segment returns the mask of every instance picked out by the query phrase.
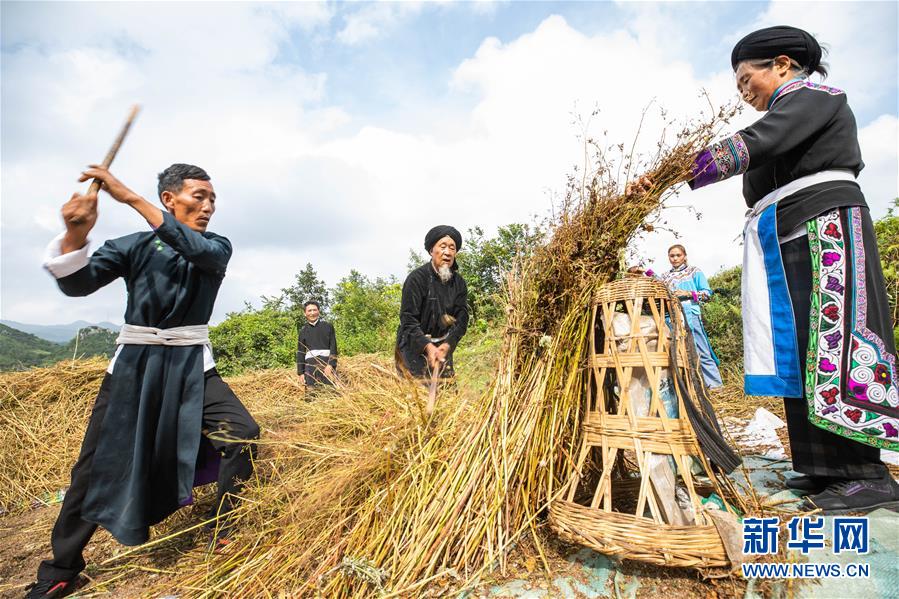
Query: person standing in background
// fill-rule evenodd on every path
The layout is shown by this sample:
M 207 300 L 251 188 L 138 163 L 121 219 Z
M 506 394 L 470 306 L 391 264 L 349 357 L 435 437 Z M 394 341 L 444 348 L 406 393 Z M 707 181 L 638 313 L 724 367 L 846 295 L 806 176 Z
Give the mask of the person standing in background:
M 302 326 L 298 326 L 297 373 L 305 386 L 312 387 L 319 385 L 326 385 L 333 386 L 336 379 L 337 359 L 337 352 L 336 335 L 333 325 L 321 319 L 320 306 L 316 300 L 310 300 L 304 303 L 304 313 L 306 321 Z
M 701 303 L 709 300 L 713 294 L 707 279 L 702 270 L 687 264 L 687 254 L 683 245 L 677 244 L 669 247 L 668 256 L 672 269 L 661 275 L 661 279 L 681 302 L 687 323 L 692 333 L 704 380 L 709 389 L 719 388 L 723 385 L 718 365 L 719 361 L 712 348 L 701 319 Z

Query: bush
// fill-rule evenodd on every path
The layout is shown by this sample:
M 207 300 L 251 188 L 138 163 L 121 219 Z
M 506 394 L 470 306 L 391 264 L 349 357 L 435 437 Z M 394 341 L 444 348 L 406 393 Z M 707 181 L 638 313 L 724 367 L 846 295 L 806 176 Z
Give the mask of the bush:
M 235 375 L 246 370 L 290 366 L 295 363 L 297 325 L 304 322 L 302 303 L 309 298 L 320 299 L 323 317 L 334 325 L 340 355 L 349 356 L 361 353 L 393 353 L 399 320 L 402 286 L 396 279 L 369 278 L 354 269 L 333 288 L 328 289 L 311 264 L 307 263 L 294 277 L 292 284 L 273 297 L 262 297 L 262 307 L 257 310 L 247 304 L 244 310 L 226 315 L 226 320 L 209 331 L 219 370 L 224 375 Z M 544 238 L 544 232 L 536 225 L 514 223 L 498 228 L 495 237 L 487 237 L 479 226 L 469 229 L 458 257 L 459 268 L 468 285 L 470 314 L 469 333 L 473 339 L 485 336 L 504 318 L 505 276 L 519 260 L 531 254 Z M 430 258 L 412 250 L 408 266 L 410 271 Z
M 354 269 L 331 290 L 326 290 L 309 263 L 298 276 L 294 286 L 283 290 L 279 297 L 264 297 L 262 307 L 257 310 L 248 304 L 242 312 L 230 313 L 222 323 L 209 330 L 218 369 L 222 375 L 234 375 L 249 370 L 291 366 L 295 364 L 298 328 L 305 321 L 302 311 L 302 302 L 309 297 L 320 298 L 323 310 L 330 307 L 330 320 L 335 328 L 340 355 L 380 352 L 392 353 L 399 317 L 401 286 L 395 280 L 378 278 L 372 281 Z
M 209 330 L 218 372 L 225 376 L 232 376 L 248 370 L 290 366 L 296 363 L 297 330 L 296 321 L 288 311 L 280 311 L 269 307 L 254 311 L 248 304 L 242 312 L 228 314 L 225 321 Z
M 714 292 L 712 300 L 703 306 L 703 322 L 709 336 L 711 344 L 723 367 L 742 366 L 743 360 L 743 347 L 741 293 L 741 267 L 737 266 L 717 273 L 708 280 Z
M 373 281 L 353 269 L 348 276 L 341 280 L 331 292 L 333 299 L 331 308 L 339 352 L 345 355 L 352 355 L 360 353 L 387 352 L 392 353 L 394 347 L 399 319 L 401 295 L 401 285 L 393 279 L 386 280 L 379 277 Z
M 899 213 L 899 198 L 893 200 L 893 205 L 889 210 L 886 216 L 875 222 L 875 230 L 878 241 L 878 250 L 885 278 L 887 292 L 889 296 L 893 330 L 896 346 L 899 347 Z

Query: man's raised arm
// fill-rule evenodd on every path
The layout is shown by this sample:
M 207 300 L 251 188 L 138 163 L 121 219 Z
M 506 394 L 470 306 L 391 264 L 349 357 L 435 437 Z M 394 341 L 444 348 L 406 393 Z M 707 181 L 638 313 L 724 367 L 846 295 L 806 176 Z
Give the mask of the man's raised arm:
M 57 279 L 57 283 L 62 292 L 70 296 L 85 296 L 104 286 L 127 272 L 127 258 L 113 242 L 108 242 L 92 256 L 88 257 L 88 235 L 96 223 L 97 217 L 97 193 L 89 193 L 84 195 L 76 193 L 63 206 L 61 212 L 67 230 L 51 241 L 46 250 L 43 266 Z

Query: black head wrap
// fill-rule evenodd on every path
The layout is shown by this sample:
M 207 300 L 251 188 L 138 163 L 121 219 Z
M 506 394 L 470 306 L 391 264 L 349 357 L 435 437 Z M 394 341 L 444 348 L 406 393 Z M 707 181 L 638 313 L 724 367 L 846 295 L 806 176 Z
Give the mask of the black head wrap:
M 429 254 L 434 245 L 442 238 L 448 236 L 452 238 L 456 245 L 456 251 L 461 250 L 462 242 L 462 237 L 459 231 L 454 227 L 447 225 L 439 225 L 434 227 L 426 234 L 424 242 L 424 247 Z
M 731 57 L 732 68 L 736 70 L 738 64 L 744 60 L 765 59 L 772 59 L 780 55 L 785 55 L 796 61 L 809 73 L 815 72 L 822 60 L 822 48 L 813 36 L 803 30 L 788 26 L 774 26 L 752 32 L 740 40 L 733 49 Z
M 322 310 L 318 301 L 314 299 L 310 299 L 306 301 L 305 301 L 303 305 L 304 309 L 310 305 L 315 305 L 317 309 Z

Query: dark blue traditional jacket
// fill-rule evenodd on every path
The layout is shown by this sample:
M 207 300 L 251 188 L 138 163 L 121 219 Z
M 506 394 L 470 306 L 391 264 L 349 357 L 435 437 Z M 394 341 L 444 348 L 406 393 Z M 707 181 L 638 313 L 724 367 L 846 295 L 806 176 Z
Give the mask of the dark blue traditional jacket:
M 131 546 L 148 540 L 148 528 L 191 500 L 195 469 L 200 446 L 204 390 L 204 347 L 200 345 L 177 347 L 157 345 L 122 345 L 116 356 L 111 374 L 111 395 L 93 460 L 82 518 L 108 529 L 119 542 Z M 125 323 L 160 328 L 207 324 L 233 248 L 227 239 L 211 232 L 197 233 L 176 220 L 170 213 L 164 213 L 164 222 L 155 231 L 141 232 L 107 241 L 89 259 L 87 266 L 56 280 L 60 289 L 68 296 L 85 296 L 119 278 L 124 278 L 128 294 Z

